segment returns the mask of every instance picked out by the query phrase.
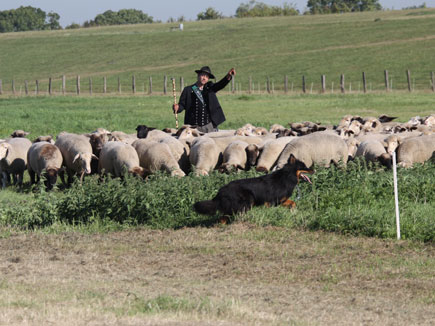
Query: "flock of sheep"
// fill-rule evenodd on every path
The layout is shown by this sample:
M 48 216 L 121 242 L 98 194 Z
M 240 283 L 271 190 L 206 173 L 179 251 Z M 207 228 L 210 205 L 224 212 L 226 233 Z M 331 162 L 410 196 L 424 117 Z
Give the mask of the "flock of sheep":
M 47 189 L 51 189 L 57 182 L 58 175 L 65 185 L 64 175 L 66 171 L 69 184 L 75 175 L 82 179 L 84 175 L 93 173 L 110 174 L 115 177 L 121 177 L 126 172 L 143 177 L 158 171 L 165 171 L 173 176 L 184 176 L 192 171 L 197 175 L 208 175 L 213 169 L 218 169 L 222 172 L 245 170 L 255 166 L 258 171 L 266 172 L 282 168 L 287 162 L 291 154 L 309 167 L 315 164 L 328 167 L 331 163 L 346 164 L 349 159 L 360 156 L 370 161 L 377 161 L 390 168 L 392 152 L 397 151 L 397 159 L 400 166 L 407 167 L 430 160 L 435 155 L 435 114 L 424 117 L 414 117 L 405 123 L 393 122 L 394 118 L 383 115 L 377 118 L 373 117 L 346 116 L 335 126 L 309 122 L 291 123 L 288 128 L 274 123 L 269 130 L 248 124 L 236 130 L 225 130 L 203 134 L 191 126 L 185 125 L 178 130 L 170 129 L 159 130 L 142 125 L 137 126 L 135 135 L 117 131 L 111 132 L 101 128 L 87 134 L 60 133 L 54 142 L 51 136 L 40 136 L 32 142 L 25 137 L 29 134 L 21 130 L 15 131 L 9 139 L 0 140 L 0 175 L 3 189 L 11 182 L 10 178 L 12 174 L 14 184 L 22 185 L 24 171 L 28 170 L 31 183 L 39 182 L 41 175 L 44 176 Z

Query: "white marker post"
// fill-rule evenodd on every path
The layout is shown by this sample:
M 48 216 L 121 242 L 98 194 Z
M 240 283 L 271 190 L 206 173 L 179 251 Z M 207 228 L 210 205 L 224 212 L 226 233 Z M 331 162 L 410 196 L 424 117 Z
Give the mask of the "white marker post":
M 399 241 L 401 237 L 400 230 L 400 224 L 399 205 L 398 196 L 397 177 L 397 172 L 396 157 L 396 153 L 394 152 L 392 153 L 393 167 L 393 175 L 395 203 L 396 223 L 397 234 L 397 238 Z

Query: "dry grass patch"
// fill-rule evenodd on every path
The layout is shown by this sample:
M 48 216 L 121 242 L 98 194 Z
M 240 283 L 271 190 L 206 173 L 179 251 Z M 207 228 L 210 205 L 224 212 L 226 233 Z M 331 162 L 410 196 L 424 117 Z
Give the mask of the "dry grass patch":
M 320 232 L 303 232 L 273 227 L 261 228 L 245 223 L 238 223 L 225 227 L 182 229 L 177 231 L 133 230 L 103 234 L 88 235 L 73 233 L 50 235 L 39 233 L 15 234 L 0 239 L 0 324 L 29 324 L 38 325 L 43 323 L 93 325 L 289 325 L 333 324 L 346 325 L 367 324 L 430 325 L 435 319 L 434 281 L 435 249 L 433 245 L 399 241 L 349 237 Z

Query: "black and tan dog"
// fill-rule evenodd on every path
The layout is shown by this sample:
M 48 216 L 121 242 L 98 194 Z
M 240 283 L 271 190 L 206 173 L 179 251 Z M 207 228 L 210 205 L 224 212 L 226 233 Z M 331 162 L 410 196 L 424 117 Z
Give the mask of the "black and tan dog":
M 291 208 L 295 207 L 295 203 L 289 199 L 300 178 L 312 183 L 306 174 L 311 174 L 315 172 L 307 168 L 303 162 L 299 161 L 292 155 L 291 155 L 287 164 L 281 169 L 270 174 L 258 177 L 245 179 L 235 180 L 222 187 L 216 196 L 211 200 L 201 201 L 194 204 L 194 209 L 201 214 L 214 215 L 218 210 L 226 216 L 245 212 L 254 206 L 265 205 L 269 207 L 280 205 Z

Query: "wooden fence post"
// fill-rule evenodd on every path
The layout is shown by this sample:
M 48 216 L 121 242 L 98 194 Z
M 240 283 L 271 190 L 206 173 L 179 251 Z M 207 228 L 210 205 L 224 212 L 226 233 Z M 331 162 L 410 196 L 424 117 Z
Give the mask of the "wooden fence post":
M 16 91 L 15 90 L 15 80 L 12 80 L 12 91 L 14 96 L 15 94 Z
M 289 76 L 285 75 L 284 80 L 284 93 L 287 94 L 288 92 L 288 77 Z
M 4 94 L 3 93 L 2 86 L 2 80 L 0 80 L 0 95 Z
M 149 94 L 152 94 L 152 78 L 150 75 L 149 80 Z
M 49 84 L 48 89 L 49 95 L 52 95 L 52 79 L 53 78 L 49 77 Z
M 119 75 L 118 77 L 118 92 L 120 95 L 122 90 L 121 89 L 121 81 Z
M 271 91 L 270 77 L 267 77 L 266 87 L 267 91 L 267 93 L 269 93 L 270 95 Z
M 92 95 L 93 89 L 92 79 L 90 76 L 89 81 L 89 91 L 90 95 Z
M 435 92 L 435 76 L 434 72 L 431 72 L 432 87 L 432 91 Z M 1 93 L 1 80 L 0 82 L 0 95 Z
M 66 78 L 64 74 L 62 77 L 62 94 L 65 95 L 66 91 Z
M 107 79 L 105 75 L 103 78 L 103 93 L 106 94 L 107 92 Z
M 321 82 L 322 88 L 321 92 L 324 93 L 326 92 L 326 77 L 325 75 L 321 75 Z
M 184 78 L 182 77 L 180 77 L 180 95 L 183 90 L 184 88 Z
M 306 86 L 305 77 L 303 74 L 302 79 L 302 89 L 303 93 L 306 93 Z
M 363 83 L 363 88 L 365 94 L 367 91 L 367 85 L 366 76 L 365 72 L 362 73 Z
M 389 83 L 388 70 L 384 70 L 385 84 L 386 91 L 388 92 L 390 88 L 389 85 Z
M 248 85 L 249 83 L 248 87 L 249 87 L 248 89 L 248 93 L 251 94 L 252 92 L 252 76 L 249 76 L 249 80 Z
M 77 95 L 80 95 L 80 77 L 78 74 L 76 82 L 76 89 Z
M 167 77 L 165 74 L 164 79 L 164 81 L 163 92 L 165 96 L 167 93 Z
M 28 82 L 29 81 L 25 80 L 25 91 L 26 97 L 28 94 Z
M 344 74 L 341 74 L 340 79 L 340 83 L 341 93 L 343 93 L 344 95 L 345 91 L 345 78 Z
M 40 81 L 36 80 L 36 95 L 39 95 L 39 82 Z
M 231 83 L 231 92 L 234 93 L 235 93 L 235 76 L 232 76 Z
M 134 74 L 132 77 L 132 91 L 134 95 L 136 92 L 136 79 Z
M 411 84 L 411 76 L 409 68 L 407 71 L 407 77 L 408 87 L 408 91 L 410 92 L 412 91 Z

